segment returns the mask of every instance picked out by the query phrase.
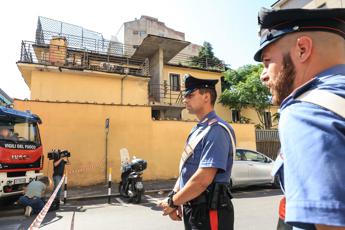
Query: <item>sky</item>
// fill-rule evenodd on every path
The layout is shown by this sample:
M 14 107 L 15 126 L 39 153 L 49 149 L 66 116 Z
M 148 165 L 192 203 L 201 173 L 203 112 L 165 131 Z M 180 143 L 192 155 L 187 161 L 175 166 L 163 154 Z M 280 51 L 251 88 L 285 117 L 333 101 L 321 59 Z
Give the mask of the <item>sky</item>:
M 172 0 L 168 1 L 160 0 L 125 0 L 121 1 L 107 0 L 99 0 L 95 1 L 85 0 L 81 1 L 65 0 L 54 1 L 48 0 L 13 0 L 0 2 L 0 18 L 1 28 L 0 43 L 1 47 L 0 60 L 0 88 L 6 92 L 10 97 L 21 99 L 30 98 L 30 91 L 17 67 L 16 63 L 20 58 L 21 40 L 34 41 L 38 15 L 80 26 L 103 34 L 105 38 L 110 40 L 111 36 L 115 35 L 124 22 L 131 21 L 143 15 L 153 16 L 172 29 L 185 33 L 185 39 L 190 42 L 201 45 L 206 41 L 210 42 L 216 56 L 235 69 L 246 64 L 256 64 L 252 57 L 259 45 L 257 18 L 258 12 L 261 7 L 269 8 L 277 0 L 253 0 L 249 1 L 229 0 Z

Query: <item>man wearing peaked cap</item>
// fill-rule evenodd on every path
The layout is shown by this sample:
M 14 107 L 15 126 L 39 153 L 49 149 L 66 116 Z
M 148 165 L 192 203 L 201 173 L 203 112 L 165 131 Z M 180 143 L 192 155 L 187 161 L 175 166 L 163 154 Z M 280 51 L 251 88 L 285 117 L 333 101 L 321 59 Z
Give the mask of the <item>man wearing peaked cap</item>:
M 203 88 L 207 89 L 211 89 L 215 90 L 215 85 L 217 84 L 218 80 L 199 79 L 194 77 L 190 75 L 186 75 L 185 78 L 185 96 L 186 96 L 192 93 L 194 90 Z
M 230 180 L 232 164 L 233 160 L 232 156 L 235 151 L 235 137 L 232 127 L 216 115 L 213 108 L 217 97 L 215 86 L 219 80 L 200 79 L 187 74 L 185 81 L 185 97 L 184 102 L 188 111 L 197 116 L 199 122 L 192 130 L 188 138 L 181 157 L 179 171 L 180 175 L 172 191 L 168 196 L 167 200 L 160 203 L 164 215 L 169 215 L 172 220 L 182 220 L 182 214 L 181 206 L 183 206 L 183 217 L 184 225 L 186 230 L 234 230 L 234 212 L 231 200 L 230 185 Z
M 280 175 L 285 189 L 286 205 L 285 221 L 292 226 L 304 229 L 345 229 L 345 172 L 344 168 L 345 156 L 344 148 L 345 144 L 345 24 L 345 9 L 294 9 L 271 11 L 273 10 L 262 9 L 259 14 L 260 38 L 260 47 L 254 56 L 254 60 L 263 62 L 264 68 L 260 78 L 263 83 L 269 88 L 272 95 L 272 102 L 280 106 L 279 132 L 281 144 L 281 160 L 276 160 L 275 170 L 271 173 Z

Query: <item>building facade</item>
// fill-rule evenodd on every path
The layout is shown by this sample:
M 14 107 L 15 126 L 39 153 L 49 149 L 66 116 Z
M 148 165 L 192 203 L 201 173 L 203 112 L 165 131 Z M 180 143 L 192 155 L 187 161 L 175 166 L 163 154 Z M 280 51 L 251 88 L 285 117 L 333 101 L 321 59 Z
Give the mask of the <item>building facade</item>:
M 117 35 L 117 40 L 125 44 L 136 45 L 134 46 L 140 45 L 147 35 L 157 35 L 155 36 L 170 38 L 178 40 L 185 41 L 185 35 L 183 32 L 177 31 L 173 29 L 166 26 L 164 22 L 159 21 L 158 18 L 147 16 L 142 15 L 139 20 L 137 18 L 133 21 L 125 22 L 122 27 L 119 31 Z M 190 43 L 179 52 L 179 60 L 183 57 L 186 58 L 193 56 L 197 56 L 202 46 L 195 44 Z
M 345 0 L 279 0 L 272 4 L 272 8 L 275 9 L 281 9 L 300 8 L 314 9 L 317 8 L 341 8 L 345 7 Z
M 197 68 L 170 61 L 191 43 L 182 40 L 148 34 L 136 48 L 106 40 L 99 33 L 76 26 L 41 17 L 39 17 L 35 42 L 22 42 L 20 60 L 16 63 L 31 92 L 31 100 L 15 100 L 15 109 L 29 110 L 40 116 L 43 122 L 40 128 L 45 154 L 52 149 L 68 149 L 72 154 L 68 168 L 70 185 L 87 185 L 104 181 L 106 169 L 112 166 L 114 179 L 119 180 L 120 159 L 119 150 L 125 147 L 131 154 L 148 161 L 148 169 L 144 175 L 145 179 L 166 179 L 178 176 L 178 164 L 185 140 L 190 130 L 196 123 L 195 117 L 186 113 L 182 102 L 183 76 L 189 74 L 202 78 L 219 79 L 216 89 L 219 96 L 221 92 L 221 78 L 223 69 Z M 252 149 L 256 149 L 254 124 L 234 124 L 238 146 Z M 217 103 L 215 111 L 227 121 L 231 121 L 230 111 Z M 52 175 L 52 162 L 45 157 L 44 171 L 46 175 Z M 107 146 L 106 142 L 105 119 L 110 121 Z
M 13 99 L 10 97 L 0 88 L 0 106 L 4 106 L 9 105 L 13 103 Z

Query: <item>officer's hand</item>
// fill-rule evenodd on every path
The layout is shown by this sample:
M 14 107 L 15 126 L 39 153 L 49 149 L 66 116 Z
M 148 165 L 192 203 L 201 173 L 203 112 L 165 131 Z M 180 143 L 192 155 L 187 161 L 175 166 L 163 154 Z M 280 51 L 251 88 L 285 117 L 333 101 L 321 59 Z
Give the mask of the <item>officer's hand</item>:
M 177 221 L 181 221 L 182 219 L 182 213 L 181 206 L 179 206 L 178 209 L 176 209 L 172 212 L 169 214 L 169 216 L 172 220 Z
M 166 199 L 162 201 L 157 205 L 162 208 L 163 212 L 164 217 L 165 216 L 168 215 L 174 211 L 175 209 L 170 207 L 167 201 L 167 199 Z

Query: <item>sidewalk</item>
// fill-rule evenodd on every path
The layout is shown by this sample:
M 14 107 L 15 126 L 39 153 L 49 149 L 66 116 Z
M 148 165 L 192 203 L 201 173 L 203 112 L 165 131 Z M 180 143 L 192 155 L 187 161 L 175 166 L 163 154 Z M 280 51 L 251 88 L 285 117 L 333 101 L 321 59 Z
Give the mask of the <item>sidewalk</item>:
M 67 200 L 75 200 L 106 197 L 108 196 L 108 184 L 98 184 L 94 185 L 79 187 L 73 187 L 67 190 Z M 159 180 L 143 181 L 144 186 L 145 190 L 145 193 L 167 192 L 171 190 L 175 184 L 176 180 L 171 179 L 169 180 Z M 118 196 L 118 183 L 112 183 L 111 191 L 111 195 L 114 196 Z M 63 195 L 63 190 L 62 193 Z

